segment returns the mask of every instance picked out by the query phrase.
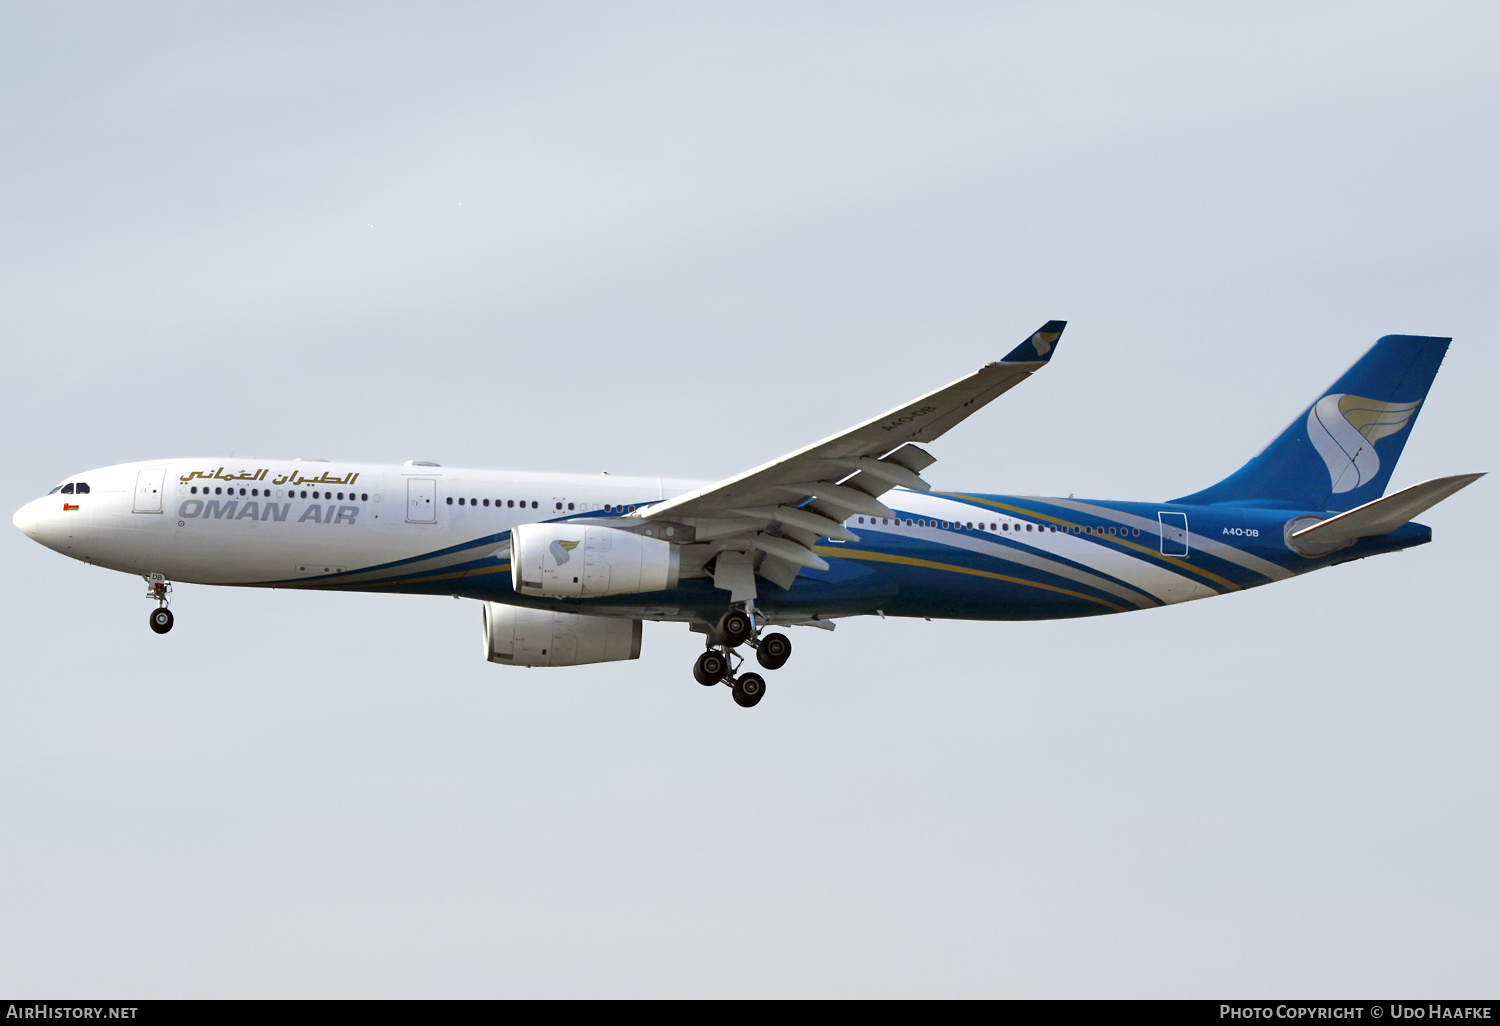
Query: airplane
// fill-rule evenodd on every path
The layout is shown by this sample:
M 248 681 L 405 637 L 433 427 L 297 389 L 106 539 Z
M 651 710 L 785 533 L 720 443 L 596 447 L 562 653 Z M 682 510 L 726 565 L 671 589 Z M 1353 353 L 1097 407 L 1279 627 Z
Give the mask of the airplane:
M 1051 362 L 1066 324 L 1053 319 L 999 361 L 838 434 L 718 482 L 457 469 L 415 459 L 398 466 L 297 459 L 165 459 L 116 465 L 76 474 L 15 512 L 13 524 L 33 540 L 77 560 L 146 578 L 152 631 L 165 635 L 175 624 L 168 598 L 174 582 L 251 587 L 449 595 L 481 601 L 484 654 L 493 663 L 531 667 L 568 666 L 639 658 L 643 620 L 685 623 L 706 642 L 692 674 L 704 686 L 726 685 L 742 708 L 757 705 L 766 691 L 764 675 L 744 670 L 746 647 L 767 672 L 785 666 L 793 646 L 781 627 L 833 628 L 838 618 L 867 615 L 978 620 L 1038 620 L 1131 612 L 1241 591 L 1356 559 L 1426 544 L 1432 532 L 1412 519 L 1484 475 L 1472 473 L 1430 480 L 1383 495 L 1451 339 L 1385 335 L 1261 452 L 1220 482 L 1164 503 L 937 491 L 921 476 L 936 460 L 924 447 Z

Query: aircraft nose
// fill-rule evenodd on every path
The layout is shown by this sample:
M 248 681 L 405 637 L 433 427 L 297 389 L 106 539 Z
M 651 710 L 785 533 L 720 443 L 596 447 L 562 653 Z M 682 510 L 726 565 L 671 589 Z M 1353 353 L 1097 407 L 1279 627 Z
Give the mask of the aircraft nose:
M 25 505 L 16 511 L 12 518 L 14 526 L 28 536 L 35 540 L 37 536 L 37 523 L 38 519 L 36 505 L 34 501 Z

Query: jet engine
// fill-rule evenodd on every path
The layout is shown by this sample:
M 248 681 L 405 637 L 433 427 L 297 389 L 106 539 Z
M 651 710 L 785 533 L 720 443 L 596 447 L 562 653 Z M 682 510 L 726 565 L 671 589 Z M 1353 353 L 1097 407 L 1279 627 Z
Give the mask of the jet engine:
M 489 662 L 532 667 L 567 666 L 640 658 L 642 621 L 623 618 L 582 615 L 531 609 L 487 601 L 483 606 L 483 627 L 485 655 Z
M 516 593 L 541 598 L 576 599 L 671 590 L 678 585 L 680 551 L 672 543 L 615 528 L 559 523 L 522 524 L 513 531 L 511 548 L 512 584 Z

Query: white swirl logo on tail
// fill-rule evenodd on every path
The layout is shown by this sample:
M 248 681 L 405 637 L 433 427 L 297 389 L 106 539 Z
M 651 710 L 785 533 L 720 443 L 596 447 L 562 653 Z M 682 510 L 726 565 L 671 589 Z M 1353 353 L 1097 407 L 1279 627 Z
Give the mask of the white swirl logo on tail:
M 1310 440 L 1327 466 L 1334 494 L 1350 491 L 1372 480 L 1381 469 L 1374 443 L 1405 428 L 1422 400 L 1404 403 L 1379 401 L 1348 394 L 1330 394 L 1318 401 L 1309 413 L 1307 428 Z
M 581 543 L 576 540 L 553 540 L 548 549 L 559 567 L 569 562 L 571 551 Z
M 1049 332 L 1037 331 L 1030 340 L 1039 357 L 1046 357 L 1061 334 L 1060 332 Z

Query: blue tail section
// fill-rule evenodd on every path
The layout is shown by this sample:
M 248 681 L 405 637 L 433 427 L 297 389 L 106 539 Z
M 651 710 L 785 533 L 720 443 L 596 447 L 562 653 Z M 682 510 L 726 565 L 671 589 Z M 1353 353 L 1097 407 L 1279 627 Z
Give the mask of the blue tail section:
M 1263 451 L 1230 476 L 1201 491 L 1173 500 L 1178 503 L 1204 505 L 1233 504 L 1343 512 L 1382 496 L 1447 349 L 1450 338 L 1390 335 L 1383 337 Z

